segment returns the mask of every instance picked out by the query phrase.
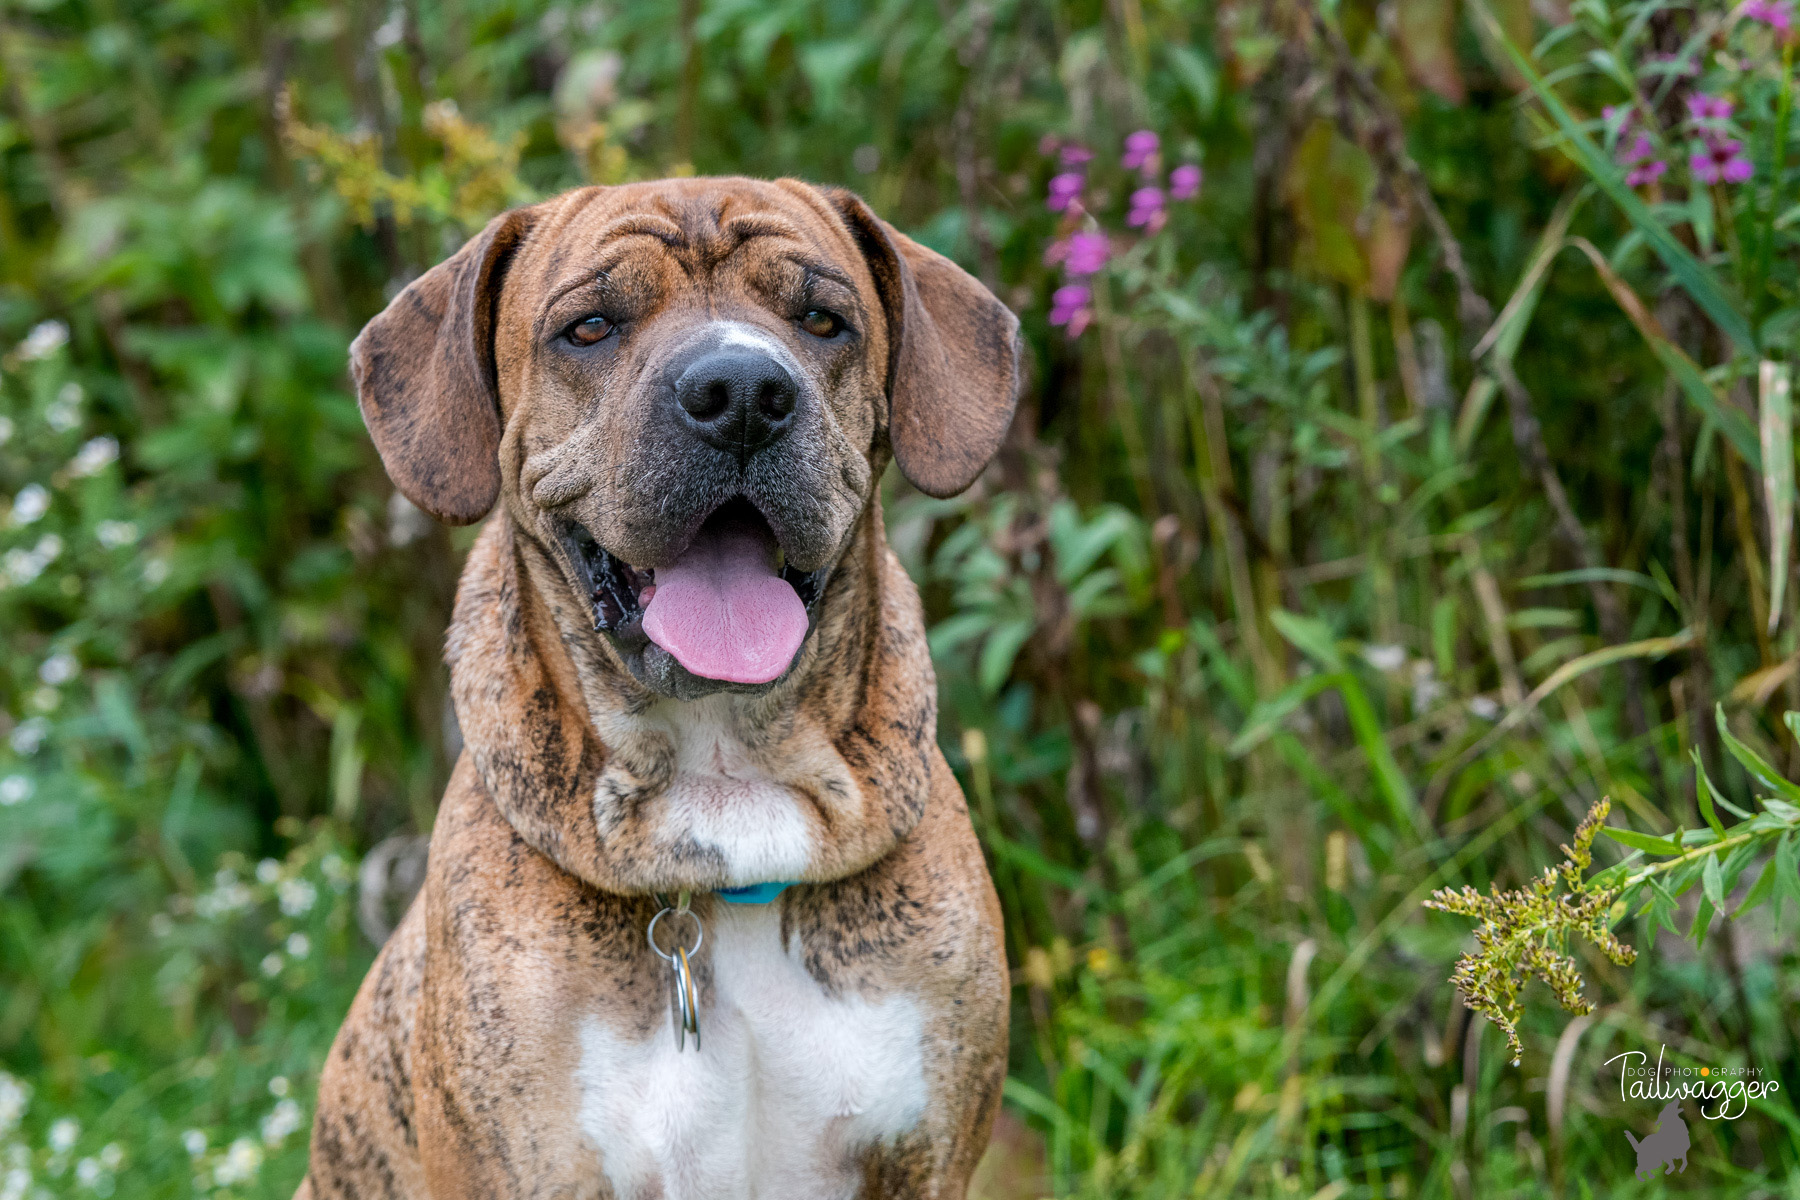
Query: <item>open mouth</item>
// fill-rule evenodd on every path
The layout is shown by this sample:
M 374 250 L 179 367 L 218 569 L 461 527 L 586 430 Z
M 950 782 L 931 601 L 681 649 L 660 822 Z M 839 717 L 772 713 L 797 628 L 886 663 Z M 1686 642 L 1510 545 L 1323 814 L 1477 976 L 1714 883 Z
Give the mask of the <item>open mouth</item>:
M 790 567 L 770 525 L 753 504 L 739 496 L 713 512 L 674 561 L 658 569 L 635 567 L 604 550 L 582 526 L 572 526 L 565 536 L 590 592 L 596 630 L 635 640 L 637 633 L 663 649 L 694 676 L 740 684 L 766 684 L 786 672 L 809 630 L 811 613 L 822 591 L 830 568 L 804 573 Z

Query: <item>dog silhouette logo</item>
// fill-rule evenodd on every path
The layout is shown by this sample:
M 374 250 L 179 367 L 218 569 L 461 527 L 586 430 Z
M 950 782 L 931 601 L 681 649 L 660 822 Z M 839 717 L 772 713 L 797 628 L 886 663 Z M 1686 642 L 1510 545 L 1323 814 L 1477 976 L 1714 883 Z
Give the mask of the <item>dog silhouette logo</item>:
M 1672 1100 L 1660 1111 L 1654 1131 L 1640 1142 L 1628 1129 L 1624 1134 L 1637 1154 L 1636 1178 L 1647 1181 L 1656 1176 L 1660 1166 L 1664 1175 L 1686 1170 L 1688 1152 L 1691 1144 L 1688 1128 L 1680 1114 L 1678 1100 Z M 1675 1164 L 1678 1159 L 1680 1163 L 1679 1169 Z

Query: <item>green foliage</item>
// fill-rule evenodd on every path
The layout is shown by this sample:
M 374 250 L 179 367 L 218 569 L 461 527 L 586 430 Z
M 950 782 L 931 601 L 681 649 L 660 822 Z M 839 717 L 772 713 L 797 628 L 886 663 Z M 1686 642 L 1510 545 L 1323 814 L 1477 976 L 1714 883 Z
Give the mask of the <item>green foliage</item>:
M 1619 1129 L 1649 1116 L 1611 1098 L 1600 1063 L 1660 1043 L 1686 1062 L 1760 1066 L 1789 1086 L 1739 1122 L 1693 1122 L 1694 1166 L 1651 1187 L 1714 1195 L 1794 1192 L 1799 963 L 1780 922 L 1799 901 L 1797 752 L 1778 713 L 1800 707 L 1792 552 L 1792 403 L 1782 389 L 1799 327 L 1791 40 L 1745 5 L 1433 3 L 748 3 L 135 4 L 37 0 L 0 17 L 0 421 L 0 1196 L 286 1196 L 299 1178 L 319 1061 L 374 949 L 358 925 L 350 864 L 389 837 L 426 832 L 456 748 L 439 651 L 464 535 L 443 532 L 391 493 L 359 423 L 343 355 L 361 322 L 503 206 L 577 185 L 688 172 L 795 175 L 859 189 L 883 215 L 975 271 L 1022 315 L 1033 368 L 1013 440 L 969 495 L 941 503 L 886 481 L 890 539 L 924 592 L 943 699 L 943 744 L 964 779 L 1005 910 L 1016 1003 L 1008 1106 L 1024 1166 L 983 1176 L 978 1195 L 1351 1197 L 1640 1194 Z M 1700 179 L 1690 159 L 1741 141 L 1750 179 Z M 1530 1003 L 1534 977 L 1594 1011 L 1575 1026 Z M 1630 183 L 1639 132 L 1665 170 Z M 1052 178 L 1073 173 L 1078 203 L 1044 206 Z M 1697 95 L 1729 98 L 1729 116 L 1689 117 Z M 1482 1049 L 1489 1020 L 1509 1035 L 1506 1058 Z

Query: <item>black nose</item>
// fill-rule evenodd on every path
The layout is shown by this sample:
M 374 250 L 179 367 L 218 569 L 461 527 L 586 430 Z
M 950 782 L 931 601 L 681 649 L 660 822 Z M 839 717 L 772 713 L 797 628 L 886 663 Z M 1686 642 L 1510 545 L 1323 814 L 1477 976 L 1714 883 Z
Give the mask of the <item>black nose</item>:
M 786 432 L 797 404 L 798 388 L 793 376 L 775 359 L 757 350 L 732 348 L 708 352 L 688 366 L 675 384 L 675 396 L 688 426 L 706 442 L 747 462 L 749 456 Z

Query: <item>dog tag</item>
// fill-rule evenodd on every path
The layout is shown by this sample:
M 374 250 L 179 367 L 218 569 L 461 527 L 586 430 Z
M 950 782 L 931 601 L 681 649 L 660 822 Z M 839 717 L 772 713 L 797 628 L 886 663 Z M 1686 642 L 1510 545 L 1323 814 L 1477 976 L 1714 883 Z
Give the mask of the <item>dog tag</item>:
M 688 1036 L 692 1035 L 695 1051 L 700 1050 L 700 1034 L 698 1022 L 698 994 L 693 978 L 690 956 L 697 953 L 703 941 L 703 929 L 698 918 L 687 906 L 685 893 L 678 907 L 665 907 L 652 918 L 647 933 L 650 948 L 668 964 L 670 969 L 671 1013 L 678 1052 L 685 1050 Z M 672 951 L 665 951 L 657 940 L 657 926 L 666 916 L 678 921 L 683 918 L 692 922 L 695 930 L 692 947 L 683 947 L 677 942 Z

